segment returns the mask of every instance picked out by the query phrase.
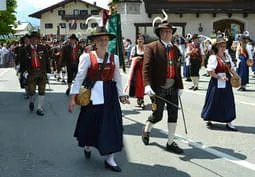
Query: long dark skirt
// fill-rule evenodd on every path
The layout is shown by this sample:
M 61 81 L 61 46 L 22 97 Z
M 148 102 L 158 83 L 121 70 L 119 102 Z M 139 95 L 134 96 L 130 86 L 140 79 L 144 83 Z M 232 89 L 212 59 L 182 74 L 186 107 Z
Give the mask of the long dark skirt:
M 246 62 L 248 58 L 249 57 L 245 57 L 241 55 L 239 55 L 239 59 L 242 61 L 239 63 L 238 69 L 237 67 L 236 71 L 240 77 L 241 79 L 241 85 L 245 85 L 249 83 L 249 68 L 246 63 Z
M 201 63 L 199 59 L 195 58 L 195 59 L 190 58 L 190 74 L 191 78 L 193 76 L 199 76 L 199 71 L 201 67 Z
M 74 135 L 77 138 L 79 147 L 92 146 L 98 149 L 101 155 L 105 155 L 121 151 L 123 144 L 123 131 L 121 110 L 117 92 L 116 83 L 114 82 L 108 81 L 104 83 L 103 87 L 104 89 L 104 104 L 100 105 L 94 105 L 90 104 L 81 108 Z
M 231 85 L 229 81 L 226 82 L 226 88 L 217 88 L 217 79 L 213 78 L 211 78 L 208 88 L 205 101 L 201 115 L 202 118 L 206 121 L 226 122 L 230 122 L 236 118 L 235 104 L 234 99 L 233 91 Z M 227 77 L 230 79 L 230 76 Z

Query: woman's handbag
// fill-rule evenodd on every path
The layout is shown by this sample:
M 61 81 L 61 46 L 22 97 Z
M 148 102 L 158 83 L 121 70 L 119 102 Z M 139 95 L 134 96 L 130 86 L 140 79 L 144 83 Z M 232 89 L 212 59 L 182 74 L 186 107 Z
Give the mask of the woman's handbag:
M 248 59 L 247 58 L 246 63 L 248 67 L 252 67 L 253 65 L 253 60 L 252 59 Z
M 93 79 L 89 87 L 83 86 L 85 87 L 80 88 L 79 94 L 77 96 L 76 94 L 75 100 L 76 104 L 82 106 L 86 106 L 90 103 L 91 93 L 91 89 L 92 89 L 94 85 L 97 80 L 98 79 L 99 79 L 103 71 L 106 64 L 107 59 L 108 57 L 108 53 L 106 53 L 103 64 L 102 65 L 102 66 L 99 71 L 95 77 L 94 81 Z
M 237 88 L 239 88 L 241 85 L 241 80 L 239 76 L 237 77 L 231 77 L 230 82 L 232 87 Z
M 85 106 L 89 104 L 90 102 L 91 93 L 91 89 L 87 88 L 80 88 L 79 94 L 77 96 L 76 94 L 75 100 L 76 104 L 81 106 Z

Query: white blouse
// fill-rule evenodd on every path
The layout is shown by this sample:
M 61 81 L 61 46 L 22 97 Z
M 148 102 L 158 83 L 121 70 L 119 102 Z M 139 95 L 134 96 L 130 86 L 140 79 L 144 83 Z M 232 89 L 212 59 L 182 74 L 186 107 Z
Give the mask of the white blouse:
M 90 57 L 88 53 L 84 53 L 79 57 L 78 73 L 77 73 L 70 92 L 70 95 L 78 94 L 84 80 L 87 76 L 88 70 L 91 66 L 91 64 Z M 103 104 L 104 102 L 103 85 L 103 81 L 96 81 L 96 82 L 91 90 L 91 100 L 93 104 L 94 105 Z M 115 69 L 113 79 L 116 83 L 118 94 L 120 96 L 124 96 L 123 91 L 121 79 L 121 77 L 119 65 L 119 57 L 116 55 L 114 55 Z M 95 51 L 93 51 L 93 54 L 96 56 L 98 64 L 99 63 L 103 63 L 103 59 L 98 57 Z M 107 61 L 107 63 L 110 63 L 110 56 L 109 54 Z
M 218 64 L 218 62 L 216 58 L 216 55 L 210 55 L 209 60 L 208 58 L 207 71 L 214 71 L 216 68 Z M 226 54 L 226 60 L 229 60 L 231 64 L 231 69 L 235 68 L 234 67 L 234 64 L 230 55 Z
M 133 47 L 132 47 L 130 55 L 133 56 L 135 56 L 136 55 L 135 50 L 136 47 L 137 49 L 136 51 L 138 55 L 144 55 L 144 48 L 143 51 L 139 51 L 138 48 L 138 45 L 137 45 Z

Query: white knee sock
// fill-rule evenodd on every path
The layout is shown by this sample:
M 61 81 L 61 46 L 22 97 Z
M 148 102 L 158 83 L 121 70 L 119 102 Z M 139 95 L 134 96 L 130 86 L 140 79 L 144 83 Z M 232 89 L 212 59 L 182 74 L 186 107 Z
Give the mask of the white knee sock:
M 199 77 L 195 77 L 195 87 L 198 87 L 199 79 Z
M 147 132 L 151 132 L 152 127 L 153 125 L 150 121 L 146 121 L 145 127 L 144 131 Z
M 83 148 L 87 151 L 91 151 L 90 146 L 86 146 Z
M 176 127 L 177 123 L 168 123 L 168 145 L 170 145 L 174 142 L 173 141 L 175 134 Z
M 195 85 L 195 77 L 191 77 L 191 78 L 193 85 L 194 87 Z
M 114 154 L 109 154 L 111 155 L 107 155 L 106 158 L 107 163 L 111 165 L 112 166 L 117 166 L 117 165 L 114 159 Z
M 38 109 L 41 109 L 42 111 L 42 104 L 43 106 L 45 96 L 41 95 L 39 95 L 38 98 Z

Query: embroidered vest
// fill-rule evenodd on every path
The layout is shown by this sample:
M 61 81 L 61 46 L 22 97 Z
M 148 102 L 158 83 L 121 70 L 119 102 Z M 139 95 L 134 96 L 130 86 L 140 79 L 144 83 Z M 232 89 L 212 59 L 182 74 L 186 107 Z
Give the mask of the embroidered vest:
M 114 55 L 111 54 L 110 59 L 110 63 L 106 63 L 106 64 L 102 73 L 99 79 L 97 80 L 104 81 L 111 81 L 113 78 L 114 72 L 115 70 Z M 91 63 L 91 67 L 88 70 L 88 78 L 89 80 L 93 80 L 97 72 L 99 72 L 100 68 L 102 67 L 102 63 L 98 63 L 97 61 L 97 57 L 91 52 L 89 54 Z
M 40 61 L 37 50 L 33 48 L 32 49 L 32 69 L 36 69 L 40 68 Z
M 168 47 L 168 65 L 167 78 L 170 79 L 168 78 L 173 79 L 175 76 L 175 66 L 174 55 L 174 51 L 172 47 Z
M 72 50 L 72 61 L 78 60 L 77 59 L 78 49 L 77 45 L 76 47 L 73 47 Z
M 202 56 L 201 51 L 198 43 L 196 46 L 192 43 L 189 44 L 190 50 L 194 49 L 198 49 L 198 52 L 192 52 L 191 54 L 191 58 L 196 59 L 196 58 L 200 60 L 201 62 L 202 60 Z

